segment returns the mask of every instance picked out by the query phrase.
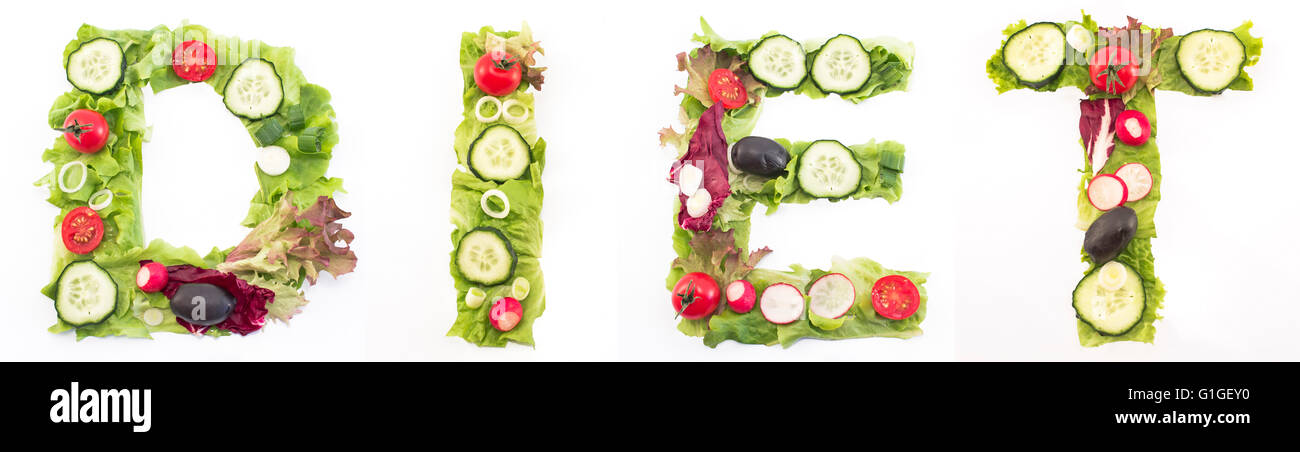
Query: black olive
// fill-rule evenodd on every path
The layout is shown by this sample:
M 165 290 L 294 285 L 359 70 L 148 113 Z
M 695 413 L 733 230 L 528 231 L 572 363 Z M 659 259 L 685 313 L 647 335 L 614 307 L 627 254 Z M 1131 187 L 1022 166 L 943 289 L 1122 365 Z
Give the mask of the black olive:
M 183 284 L 171 298 L 171 310 L 178 317 L 192 324 L 202 326 L 211 326 L 222 322 L 232 313 L 236 303 L 236 299 L 225 290 L 215 285 L 199 283 Z
M 1090 225 L 1085 234 L 1084 243 L 1084 249 L 1090 255 L 1094 265 L 1100 265 L 1113 259 L 1120 254 L 1135 235 L 1138 227 L 1138 220 L 1135 211 L 1128 207 L 1119 207 L 1103 214 Z
M 755 136 L 749 136 L 739 140 L 732 146 L 731 153 L 732 164 L 739 170 L 748 173 L 766 177 L 775 177 L 782 174 L 790 160 L 790 153 L 777 142 L 771 139 Z

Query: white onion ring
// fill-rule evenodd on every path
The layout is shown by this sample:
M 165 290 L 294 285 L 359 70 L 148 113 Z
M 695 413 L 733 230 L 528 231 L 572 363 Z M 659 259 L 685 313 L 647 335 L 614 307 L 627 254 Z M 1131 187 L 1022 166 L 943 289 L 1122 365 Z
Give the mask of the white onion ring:
M 73 193 L 78 191 L 84 186 L 86 181 L 88 178 L 88 169 L 84 162 L 78 160 L 74 160 L 64 165 L 59 171 L 57 183 L 59 188 L 66 193 Z M 82 172 L 82 176 L 78 185 L 74 188 L 69 188 L 65 183 L 67 171 L 74 166 L 79 166 Z
M 502 219 L 509 215 L 510 207 L 508 198 L 503 192 L 497 189 L 492 189 L 485 192 L 482 196 L 480 201 L 481 207 L 484 213 L 493 218 Z M 502 201 L 504 207 L 502 211 L 491 211 L 488 205 L 488 198 L 496 197 Z
M 504 103 L 500 109 L 501 114 L 508 123 L 515 124 L 521 123 L 528 119 L 529 115 L 529 109 L 516 99 L 509 99 Z M 509 113 L 509 111 L 512 106 L 518 106 L 523 109 L 523 114 L 520 116 L 516 116 Z
M 92 200 L 101 195 L 102 194 L 107 194 L 107 196 L 103 202 L 89 204 L 89 206 L 92 210 L 99 211 L 109 206 L 112 202 L 115 194 L 109 189 L 103 189 L 91 195 L 89 199 Z
M 489 123 L 497 120 L 501 116 L 503 111 L 501 102 L 498 98 L 491 96 L 484 96 L 475 104 L 475 115 L 480 122 L 485 123 Z M 483 116 L 481 109 L 485 102 L 489 102 L 494 103 L 497 108 L 497 113 L 490 117 L 491 118 Z

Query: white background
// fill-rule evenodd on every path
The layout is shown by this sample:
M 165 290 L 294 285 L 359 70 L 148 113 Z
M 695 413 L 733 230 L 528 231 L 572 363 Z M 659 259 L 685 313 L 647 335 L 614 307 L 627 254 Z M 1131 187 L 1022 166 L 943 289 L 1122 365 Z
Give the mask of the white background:
M 1300 313 L 1289 283 L 1297 271 L 1292 169 L 1299 163 L 1290 123 L 1299 94 L 1281 75 L 1294 73 L 1295 38 L 1274 5 L 1239 1 L 1226 13 L 1219 3 L 1151 2 L 1120 8 L 1115 1 L 1046 6 L 1043 2 L 998 2 L 996 7 L 945 3 L 769 2 L 658 1 L 612 8 L 601 2 L 495 2 L 490 10 L 468 3 L 313 2 L 309 5 L 233 1 L 214 9 L 178 2 L 28 4 L 0 18 L 8 62 L 0 80 L 8 89 L 0 113 L 6 160 L 0 171 L 10 208 L 0 228 L 8 248 L 0 277 L 7 290 L 0 300 L 0 360 L 1121 360 L 1300 360 L 1293 331 Z M 60 66 L 61 51 L 83 21 L 109 29 L 175 26 L 185 18 L 215 31 L 297 48 L 297 62 L 309 79 L 333 92 L 341 136 L 329 174 L 346 179 L 339 203 L 355 215 L 344 224 L 357 233 L 358 272 L 307 290 L 312 303 L 289 327 L 275 323 L 256 335 L 212 340 L 163 333 L 154 340 L 86 339 L 44 332 L 55 317 L 50 302 L 37 292 L 50 278 L 50 226 L 57 212 L 31 184 L 47 170 L 38 157 L 56 136 L 44 124 L 52 100 L 68 88 Z M 789 350 L 725 343 L 713 351 L 676 331 L 663 280 L 670 260 L 672 187 L 664 181 L 671 154 L 657 145 L 657 129 L 676 122 L 675 53 L 689 49 L 701 14 L 725 37 L 745 40 L 775 28 L 800 40 L 843 32 L 862 36 L 891 35 L 915 42 L 918 54 L 909 92 L 879 96 L 859 105 L 791 96 L 769 100 L 755 134 L 796 139 L 899 140 L 908 147 L 903 200 L 891 206 L 880 200 L 784 207 L 774 216 L 755 215 L 751 245 L 776 249 L 762 265 L 826 267 L 831 255 L 870 257 L 892 268 L 929 271 L 929 306 L 923 336 L 909 340 L 801 341 Z M 1263 63 L 1251 70 L 1258 91 L 1207 99 L 1166 92 L 1157 96 L 1164 182 L 1155 247 L 1158 273 L 1169 290 L 1156 344 L 1117 344 L 1089 350 L 1078 348 L 1069 294 L 1083 271 L 1077 257 L 1083 234 L 1073 228 L 1080 148 L 1077 144 L 1077 92 L 996 94 L 983 69 L 1008 22 L 1075 19 L 1083 6 L 1102 24 L 1121 24 L 1126 13 L 1182 33 L 1202 27 L 1231 28 L 1250 18 L 1266 42 Z M 526 18 L 546 49 L 547 83 L 538 97 L 539 128 L 548 142 L 545 212 L 547 310 L 535 329 L 538 348 L 481 349 L 444 335 L 455 316 L 448 262 L 450 225 L 447 219 L 452 134 L 460 115 L 459 33 L 487 25 L 513 30 Z M 255 190 L 251 140 L 207 85 L 178 88 L 146 99 L 154 140 L 146 145 L 145 234 L 203 250 L 234 245 L 247 231 L 238 225 Z

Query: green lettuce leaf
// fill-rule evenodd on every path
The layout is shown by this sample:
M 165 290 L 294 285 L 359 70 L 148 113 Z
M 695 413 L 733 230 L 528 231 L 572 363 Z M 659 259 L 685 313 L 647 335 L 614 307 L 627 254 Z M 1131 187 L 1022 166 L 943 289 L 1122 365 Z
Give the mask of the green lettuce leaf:
M 913 65 L 915 51 L 913 45 L 894 38 L 886 37 L 858 39 L 871 57 L 871 76 L 866 85 L 857 92 L 839 95 L 843 99 L 856 104 L 874 96 L 890 92 L 906 90 Z M 738 54 L 744 59 L 755 44 L 764 37 L 780 34 L 774 31 L 768 32 L 756 40 L 732 41 L 724 39 L 710 27 L 705 20 L 701 18 L 702 34 L 693 35 L 694 41 L 704 45 L 721 54 L 731 53 Z M 816 87 L 810 77 L 790 92 L 805 95 L 816 100 L 829 96 Z M 802 45 L 810 61 L 827 40 L 804 41 Z M 763 96 L 772 97 L 782 95 L 783 91 L 763 89 Z
M 191 83 L 177 78 L 171 68 L 171 57 L 175 44 L 187 40 L 201 40 L 210 45 L 225 62 L 239 62 L 251 57 L 270 60 L 281 78 L 285 99 L 278 113 L 260 121 L 242 120 L 251 136 L 267 121 L 277 121 L 287 126 L 275 143 L 289 151 L 293 163 L 284 175 L 271 177 L 255 170 L 260 187 L 242 224 L 252 227 L 272 219 L 282 202 L 292 202 L 296 209 L 307 209 L 298 227 L 322 234 L 300 241 L 295 258 L 291 253 L 284 271 L 274 271 L 274 265 L 253 266 L 253 260 L 246 260 L 239 276 L 262 283 L 283 295 L 285 303 L 274 307 L 273 317 L 285 320 L 305 302 L 297 290 L 305 277 L 312 281 L 320 271 L 343 274 L 355 266 L 355 256 L 326 241 L 328 237 L 350 243 L 351 233 L 311 208 L 321 196 L 329 198 L 343 189 L 341 179 L 325 177 L 332 149 L 339 142 L 328 90 L 309 83 L 293 61 L 293 48 L 274 47 L 261 42 L 216 35 L 201 26 L 184 23 L 175 30 L 162 25 L 150 30 L 107 30 L 84 24 L 65 48 L 64 59 L 84 41 L 108 37 L 123 46 L 127 68 L 122 87 L 101 97 L 74 90 L 57 97 L 47 117 L 50 127 L 59 127 L 71 111 L 84 108 L 100 112 L 107 120 L 111 134 L 103 151 L 86 155 L 71 149 L 60 135 L 41 157 L 54 168 L 35 183 L 49 189 L 48 201 L 61 210 L 55 218 L 53 277 L 42 293 L 52 299 L 55 281 L 69 262 L 90 258 L 106 269 L 120 288 L 115 312 L 103 323 L 76 328 L 77 338 L 111 336 L 147 337 L 154 332 L 188 333 L 176 323 L 162 294 L 145 294 L 136 289 L 135 276 L 141 260 L 152 260 L 168 265 L 188 264 L 204 268 L 216 268 L 231 250 L 215 249 L 202 258 L 190 248 L 174 247 L 158 239 L 145 246 L 143 226 L 138 217 L 143 176 L 142 147 L 149 134 L 142 103 L 142 89 L 149 86 L 155 93 Z M 87 204 L 92 194 L 106 188 L 114 193 L 113 201 L 99 212 L 105 223 L 105 238 L 99 247 L 86 257 L 68 254 L 58 237 L 58 225 L 70 210 Z M 86 164 L 85 186 L 72 193 L 65 193 L 57 186 L 60 169 L 74 160 Z M 222 64 L 206 83 L 221 95 L 237 64 Z M 144 324 L 140 315 L 150 307 L 164 309 L 164 322 L 156 327 Z M 58 321 L 49 331 L 62 332 L 75 328 Z M 319 136 L 316 142 L 299 146 L 300 136 Z M 240 250 L 241 260 L 257 253 L 247 247 Z M 279 251 L 271 240 L 264 255 Z M 207 334 L 217 336 L 228 334 L 211 328 Z
M 834 202 L 850 199 L 879 198 L 892 203 L 898 200 L 902 195 L 901 169 L 881 167 L 882 154 L 891 154 L 901 160 L 906 148 L 902 144 L 894 141 L 886 141 L 878 143 L 873 140 L 868 143 L 848 146 L 862 169 L 858 189 L 845 198 L 829 200 Z M 784 138 L 775 140 L 790 152 L 791 157 L 784 175 L 764 181 L 758 190 L 753 191 L 756 177 L 732 171 L 733 182 L 739 179 L 740 183 L 733 183 L 734 196 L 755 200 L 766 206 L 769 215 L 774 213 L 780 204 L 805 204 L 821 199 L 804 192 L 799 186 L 796 173 L 799 157 L 813 143 L 800 141 L 792 143 Z
M 1158 68 L 1161 78 L 1157 89 L 1181 92 L 1185 94 L 1199 96 L 1212 96 L 1212 94 L 1202 93 L 1193 88 L 1182 75 L 1177 60 L 1176 55 L 1182 36 L 1172 36 L 1157 51 Z M 1262 39 L 1251 35 L 1252 22 L 1248 21 L 1232 30 L 1246 47 L 1246 61 L 1240 76 L 1229 85 L 1227 89 L 1243 91 L 1249 91 L 1253 89 L 1253 81 L 1245 69 L 1258 63 L 1262 53 L 1263 43 Z
M 475 33 L 462 33 L 460 62 L 464 80 L 463 119 L 455 131 L 453 147 L 458 161 L 465 169 L 455 171 L 452 176 L 450 220 L 454 227 L 451 236 L 450 272 L 457 291 L 457 318 L 446 334 L 480 346 L 503 347 L 511 342 L 534 346 L 533 326 L 545 309 L 545 287 L 541 264 L 543 226 L 540 217 L 544 195 L 541 176 L 545 165 L 546 141 L 538 135 L 535 117 L 534 96 L 527 91 L 529 84 L 524 82 L 516 92 L 498 98 L 503 102 L 514 99 L 528 110 L 528 118 L 520 124 L 511 124 L 531 147 L 531 163 L 527 172 L 520 178 L 501 183 L 479 179 L 468 171 L 467 157 L 470 146 L 487 127 L 495 123 L 484 124 L 477 119 L 474 109 L 485 95 L 473 82 L 473 69 L 479 58 L 490 48 L 498 46 L 518 56 L 532 70 L 537 70 L 534 88 L 540 88 L 540 68 L 534 68 L 533 53 L 541 53 L 541 48 L 532 38 L 526 23 L 520 32 L 497 32 L 488 26 Z M 511 295 L 513 280 L 490 287 L 480 287 L 488 296 L 479 307 L 471 308 L 463 301 L 469 289 L 477 286 L 464 278 L 457 265 L 455 248 L 463 236 L 476 227 L 492 227 L 502 231 L 519 258 L 513 277 L 526 279 L 530 286 L 528 296 L 520 301 L 524 311 L 520 323 L 509 332 L 502 332 L 491 326 L 488 316 L 493 300 Z M 509 214 L 504 218 L 498 219 L 487 215 L 480 205 L 485 192 L 494 189 L 502 191 L 509 201 Z

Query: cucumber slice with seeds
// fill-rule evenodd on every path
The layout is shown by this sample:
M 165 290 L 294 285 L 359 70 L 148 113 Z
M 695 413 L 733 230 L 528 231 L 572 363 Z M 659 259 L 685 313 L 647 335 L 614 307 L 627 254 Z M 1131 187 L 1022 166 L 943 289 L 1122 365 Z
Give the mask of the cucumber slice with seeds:
M 859 186 L 861 174 L 861 167 L 850 150 L 838 141 L 830 140 L 820 140 L 811 144 L 799 157 L 797 175 L 798 183 L 803 190 L 812 196 L 826 198 L 840 198 L 852 194 Z
M 871 57 L 860 42 L 852 36 L 841 34 L 830 39 L 817 51 L 812 63 L 811 77 L 814 84 L 825 93 L 847 94 L 859 91 L 869 81 L 871 74 Z
M 803 48 L 799 43 L 784 35 L 774 35 L 763 39 L 751 50 L 748 56 L 748 65 L 751 73 L 757 80 L 775 89 L 788 90 L 797 88 L 807 76 L 806 54 Z
M 258 58 L 251 58 L 241 63 L 234 71 L 223 92 L 225 106 L 235 115 L 246 119 L 256 121 L 276 114 L 282 103 L 284 95 L 281 79 L 272 62 Z
M 1073 293 L 1073 306 L 1079 319 L 1090 325 L 1102 335 L 1113 336 L 1121 335 L 1127 332 L 1140 322 L 1145 308 L 1145 292 L 1142 278 L 1133 268 L 1118 261 L 1111 261 L 1087 274 L 1079 283 Z
M 96 95 L 103 95 L 115 91 L 123 82 L 126 65 L 123 49 L 120 44 L 113 40 L 106 38 L 97 38 L 83 43 L 68 56 L 66 63 L 67 79 L 73 86 L 82 91 Z
M 1023 85 L 1034 88 L 1042 87 L 1056 78 L 1064 70 L 1066 37 L 1058 23 L 1040 22 L 1031 25 L 1011 35 L 1004 44 L 1002 57 L 1004 65 L 1012 71 Z
M 1193 88 L 1203 93 L 1212 94 L 1220 93 L 1239 77 L 1245 62 L 1245 46 L 1234 33 L 1224 31 L 1204 29 L 1189 33 L 1181 38 L 1176 53 L 1176 57 L 1181 74 Z
M 506 236 L 498 229 L 490 227 L 477 227 L 461 238 L 457 248 L 456 265 L 461 275 L 467 280 L 485 286 L 492 286 L 505 283 L 513 277 L 518 258 Z
M 118 287 L 108 272 L 93 261 L 78 261 L 70 264 L 65 267 L 56 284 L 56 293 L 55 308 L 59 318 L 64 322 L 73 326 L 83 326 L 102 322 L 116 309 Z
M 522 177 L 531 163 L 531 148 L 517 130 L 505 124 L 496 124 L 485 129 L 471 145 L 467 159 L 469 168 L 480 179 L 502 182 Z

